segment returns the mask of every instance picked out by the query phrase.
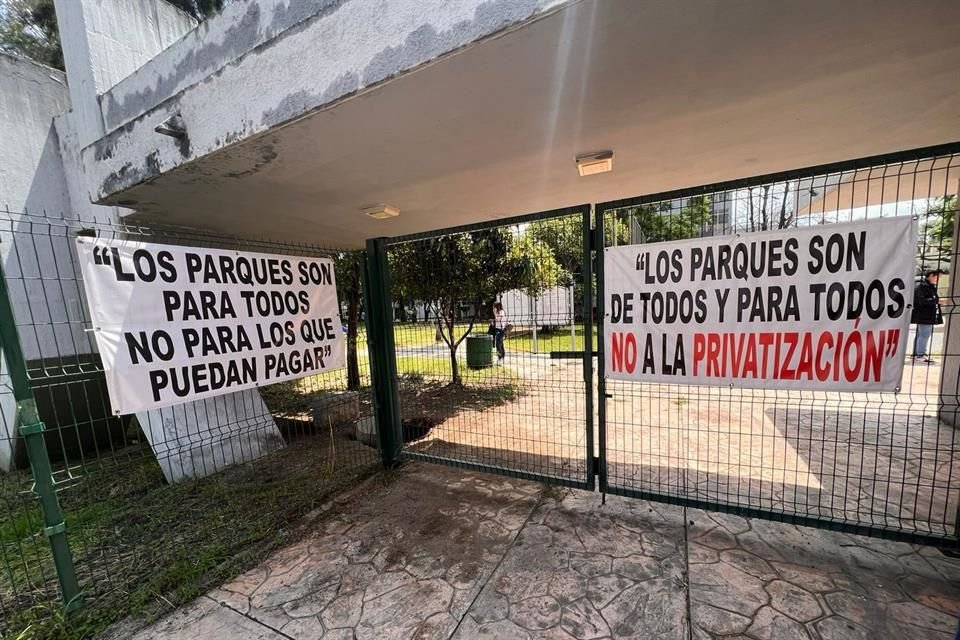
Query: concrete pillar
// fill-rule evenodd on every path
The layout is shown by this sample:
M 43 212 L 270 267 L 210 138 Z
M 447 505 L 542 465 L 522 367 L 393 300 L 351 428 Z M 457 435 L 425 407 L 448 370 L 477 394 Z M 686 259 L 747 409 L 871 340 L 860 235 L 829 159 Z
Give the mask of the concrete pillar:
M 106 134 L 98 96 L 115 85 L 196 26 L 196 22 L 188 15 L 161 0 L 55 0 L 55 5 L 68 80 L 74 123 L 78 145 L 84 147 Z
M 945 301 L 944 308 L 945 330 L 940 385 L 939 414 L 941 421 L 956 428 L 960 426 L 960 273 L 958 269 L 960 264 L 960 224 L 955 219 L 949 279 L 949 291 L 940 298 Z M 956 193 L 960 194 L 960 181 L 958 179 Z

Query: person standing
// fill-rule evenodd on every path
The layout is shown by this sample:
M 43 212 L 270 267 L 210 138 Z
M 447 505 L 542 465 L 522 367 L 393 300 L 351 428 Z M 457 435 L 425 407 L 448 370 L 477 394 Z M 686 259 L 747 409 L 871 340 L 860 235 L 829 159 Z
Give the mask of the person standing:
M 505 351 L 504 340 L 508 324 L 508 320 L 503 308 L 502 303 L 496 302 L 493 306 L 494 315 L 493 322 L 495 345 L 498 358 L 497 363 L 501 364 L 505 357 Z
M 923 280 L 916 285 L 910 322 L 916 325 L 916 333 L 913 350 L 913 360 L 928 364 L 936 364 L 929 354 L 929 343 L 935 326 L 944 323 L 937 288 L 939 277 L 942 271 L 938 270 L 933 270 L 926 273 Z

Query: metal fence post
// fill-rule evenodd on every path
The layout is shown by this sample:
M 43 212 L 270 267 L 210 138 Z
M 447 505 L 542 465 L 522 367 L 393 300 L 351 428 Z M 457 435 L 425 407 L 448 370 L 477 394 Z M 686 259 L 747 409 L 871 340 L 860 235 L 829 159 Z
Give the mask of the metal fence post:
M 71 612 L 82 606 L 82 594 L 80 590 L 66 532 L 64 517 L 57 496 L 50 462 L 43 433 L 45 429 L 44 423 L 40 421 L 35 400 L 29 381 L 26 364 L 20 344 L 2 262 L 0 260 L 0 347 L 5 358 L 12 382 L 17 411 L 14 424 L 18 427 L 19 435 L 23 436 L 34 482 L 33 491 L 38 497 L 44 524 L 44 533 L 49 541 L 65 610 Z
M 598 336 L 597 361 L 597 402 L 599 465 L 597 470 L 599 478 L 599 488 L 602 493 L 608 492 L 608 481 L 606 427 L 607 392 L 605 374 L 604 329 L 605 320 L 604 318 L 605 310 L 604 258 L 605 248 L 604 219 L 605 209 L 594 206 L 593 246 L 595 259 L 594 265 L 596 277 L 596 317 L 594 323 L 594 329 Z M 614 236 L 616 236 L 616 227 L 614 227 Z
M 583 295 L 583 372 L 585 387 L 585 400 L 588 485 L 592 491 L 596 485 L 596 475 L 599 471 L 600 460 L 605 458 L 605 451 L 600 449 L 598 459 L 594 444 L 594 354 L 593 343 L 594 329 L 593 306 L 594 289 L 593 248 L 593 234 L 591 222 L 591 207 L 585 207 L 581 217 L 582 259 Z M 574 295 L 571 289 L 571 300 Z
M 373 391 L 375 417 L 382 461 L 385 468 L 396 467 L 402 443 L 399 392 L 397 381 L 392 309 L 391 304 L 389 267 L 386 254 L 386 241 L 382 238 L 367 240 L 364 268 L 366 311 L 365 318 Z

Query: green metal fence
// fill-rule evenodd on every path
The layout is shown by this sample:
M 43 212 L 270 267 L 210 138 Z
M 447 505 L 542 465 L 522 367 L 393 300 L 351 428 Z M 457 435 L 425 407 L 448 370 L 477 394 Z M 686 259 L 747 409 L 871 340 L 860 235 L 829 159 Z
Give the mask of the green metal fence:
M 920 238 L 916 251 L 917 278 L 934 269 L 950 271 L 938 284 L 945 323 L 935 328 L 929 359 L 911 358 L 914 330 L 911 336 L 900 390 L 880 393 L 771 390 L 600 380 L 601 491 L 854 533 L 955 548 L 960 530 L 960 418 L 957 413 L 960 318 L 953 292 L 959 253 L 953 244 L 960 177 L 960 149 L 956 144 L 611 202 L 596 205 L 597 244 L 606 246 L 666 242 L 706 236 L 748 235 L 755 232 L 910 215 L 918 222 Z M 601 327 L 610 314 L 600 307 Z
M 83 607 L 51 637 L 81 637 L 130 611 L 161 612 L 212 586 L 298 533 L 298 521 L 362 474 L 409 458 L 562 485 L 636 497 L 940 546 L 957 545 L 960 504 L 960 437 L 957 424 L 956 303 L 948 280 L 940 285 L 947 324 L 934 336 L 934 362 L 910 361 L 899 393 L 841 393 L 645 384 L 604 379 L 604 247 L 912 214 L 920 224 L 917 271 L 957 265 L 954 227 L 960 174 L 960 144 L 420 234 L 368 242 L 364 253 L 222 236 L 190 229 L 148 227 L 13 213 L 0 214 L 2 370 L 0 374 L 0 463 L 13 469 L 0 477 L 0 633 L 56 624 L 63 611 Z M 343 319 L 353 357 L 347 369 L 140 416 L 111 416 L 72 243 L 78 233 L 155 242 L 334 258 Z M 190 441 L 165 435 L 166 423 L 197 435 Z M 171 485 L 163 477 L 174 467 L 191 478 Z M 282 438 L 243 438 L 240 433 L 267 435 L 276 425 Z M 201 436 L 200 424 L 219 423 L 213 435 Z
M 236 238 L 196 230 L 0 211 L 0 333 L 3 348 L 0 406 L 0 461 L 9 471 L 0 474 L 0 636 L 28 631 L 28 637 L 87 637 L 127 613 L 158 614 L 222 582 L 297 535 L 302 518 L 323 505 L 336 492 L 378 467 L 380 460 L 376 438 L 361 442 L 353 436 L 357 419 L 373 418 L 374 406 L 362 302 L 364 252 L 345 252 L 321 247 Z M 102 367 L 91 332 L 74 243 L 77 234 L 151 242 L 335 259 L 342 314 L 353 364 L 346 369 L 133 416 L 111 416 Z M 164 472 L 185 476 L 181 482 L 167 482 Z M 176 422 L 179 437 L 166 427 Z M 76 612 L 65 621 L 64 610 Z
M 593 489 L 595 473 L 593 352 L 596 346 L 592 313 L 594 280 L 590 241 L 590 207 L 586 205 L 489 223 L 389 239 L 385 256 L 394 315 L 382 319 L 394 324 L 389 352 L 398 376 L 398 408 L 403 457 L 567 486 Z M 501 304 L 499 319 L 493 305 Z
M 601 491 L 863 534 L 948 547 L 957 545 L 960 501 L 960 434 L 955 425 L 957 389 L 956 304 L 946 275 L 940 287 L 946 323 L 934 331 L 932 359 L 909 358 L 899 392 L 867 393 L 751 389 L 612 381 L 604 379 L 605 354 L 599 341 L 605 316 L 603 247 L 759 232 L 894 216 L 914 216 L 921 232 L 915 258 L 918 276 L 931 269 L 952 270 L 958 253 L 952 242 L 960 174 L 960 149 L 954 144 L 599 204 L 591 226 L 584 207 L 387 240 L 386 264 L 393 312 L 380 320 L 394 323 L 389 353 L 400 381 L 396 425 L 404 457 L 560 484 L 592 488 L 596 470 Z M 503 339 L 504 357 L 491 367 L 470 361 L 486 337 L 493 302 L 524 301 L 505 315 L 515 328 Z M 560 283 L 572 284 L 574 304 L 537 308 Z

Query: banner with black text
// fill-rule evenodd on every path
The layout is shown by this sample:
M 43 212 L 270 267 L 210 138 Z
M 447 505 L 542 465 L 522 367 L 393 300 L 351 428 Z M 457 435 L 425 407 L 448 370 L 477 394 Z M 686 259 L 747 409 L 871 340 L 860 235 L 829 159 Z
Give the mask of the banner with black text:
M 77 237 L 77 249 L 95 335 L 104 366 L 113 413 L 124 414 L 176 404 L 342 368 L 345 360 L 345 343 L 339 317 L 333 261 L 327 259 Z
M 890 218 L 671 242 L 605 248 L 604 262 L 604 320 L 605 376 L 611 379 L 667 383 L 764 388 L 861 391 L 897 390 L 900 386 L 907 343 L 914 282 L 917 229 L 912 217 Z

